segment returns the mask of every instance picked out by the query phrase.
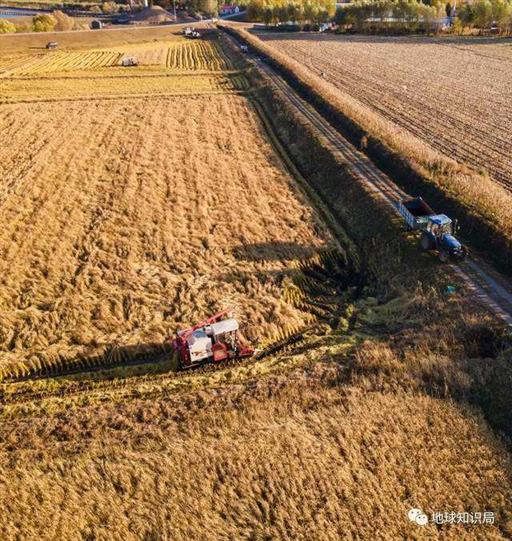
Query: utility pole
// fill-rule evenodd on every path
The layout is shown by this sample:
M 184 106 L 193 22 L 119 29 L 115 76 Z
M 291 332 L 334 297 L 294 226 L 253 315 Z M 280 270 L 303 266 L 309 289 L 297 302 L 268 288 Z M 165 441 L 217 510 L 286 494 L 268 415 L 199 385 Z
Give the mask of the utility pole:
M 174 18 L 175 22 L 177 22 L 176 7 L 176 0 L 173 0 L 173 8 Z

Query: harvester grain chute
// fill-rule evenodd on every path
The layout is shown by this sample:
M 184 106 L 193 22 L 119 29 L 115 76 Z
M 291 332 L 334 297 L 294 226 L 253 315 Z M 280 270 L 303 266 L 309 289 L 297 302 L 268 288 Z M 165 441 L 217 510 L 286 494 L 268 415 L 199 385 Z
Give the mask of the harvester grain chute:
M 420 197 L 397 202 L 397 207 L 398 211 L 405 221 L 408 229 L 413 230 L 418 230 L 421 232 L 420 243 L 421 248 L 426 251 L 437 251 L 441 262 L 447 262 L 450 260 L 461 260 L 465 258 L 467 254 L 467 248 L 458 241 L 455 237 L 457 226 L 449 217 L 444 214 L 436 214 L 432 208 Z
M 229 360 L 236 360 L 251 357 L 255 350 L 243 343 L 239 331 L 239 324 L 237 320 L 229 317 L 229 310 L 218 313 L 192 327 L 179 331 L 172 344 L 174 350 L 178 356 L 180 368 L 185 369 L 208 362 L 218 363 Z

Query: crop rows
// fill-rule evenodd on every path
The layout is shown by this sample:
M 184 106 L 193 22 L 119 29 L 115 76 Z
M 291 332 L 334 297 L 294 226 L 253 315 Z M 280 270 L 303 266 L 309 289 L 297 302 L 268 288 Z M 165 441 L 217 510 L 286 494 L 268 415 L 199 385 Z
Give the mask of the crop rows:
M 509 150 L 512 136 L 512 110 L 510 89 L 508 83 L 512 77 L 512 59 L 506 43 L 491 45 L 452 40 L 420 40 L 374 37 L 303 37 L 299 40 L 270 36 L 270 43 L 317 73 L 323 72 L 324 78 L 383 117 L 385 117 L 448 156 L 470 165 L 475 169 L 488 171 L 493 179 L 508 188 L 512 188 L 512 155 Z
M 232 65 L 230 61 L 218 45 L 210 41 L 199 40 L 197 41 L 192 41 L 173 46 L 168 49 L 166 63 L 166 67 L 170 69 L 183 70 L 197 70 L 220 71 L 231 69 Z
M 210 75 L 204 74 L 192 77 L 166 76 L 99 77 L 93 76 L 82 76 L 75 78 L 38 78 L 36 86 L 29 86 L 25 79 L 0 79 L 0 102 L 9 103 L 30 101 L 76 99 L 117 97 L 127 95 L 180 95 L 243 91 L 247 89 L 248 81 L 243 75 L 237 73 L 224 75 Z
M 7 55 L 0 57 L 0 73 L 7 73 L 15 69 L 25 65 L 29 62 L 34 61 L 34 56 L 25 54 L 16 54 L 14 55 Z
M 38 75 L 47 73 L 60 72 L 79 70 L 88 70 L 118 65 L 123 54 L 119 52 L 109 51 L 89 51 L 85 52 L 61 52 L 49 53 L 38 59 L 10 70 L 10 74 L 23 76 Z

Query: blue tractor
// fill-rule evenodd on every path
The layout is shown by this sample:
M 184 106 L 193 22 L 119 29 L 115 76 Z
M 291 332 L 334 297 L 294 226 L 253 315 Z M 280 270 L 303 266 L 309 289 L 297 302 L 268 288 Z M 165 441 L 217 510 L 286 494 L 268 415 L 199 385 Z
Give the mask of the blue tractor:
M 420 244 L 422 249 L 426 251 L 437 251 L 439 255 L 439 259 L 444 263 L 453 260 L 461 260 L 465 258 L 467 254 L 467 249 L 455 238 L 456 222 L 454 222 L 447 216 L 443 214 L 435 214 L 428 204 L 420 197 L 412 199 L 400 201 L 397 205 L 398 211 L 403 217 L 407 225 L 408 229 L 421 231 Z

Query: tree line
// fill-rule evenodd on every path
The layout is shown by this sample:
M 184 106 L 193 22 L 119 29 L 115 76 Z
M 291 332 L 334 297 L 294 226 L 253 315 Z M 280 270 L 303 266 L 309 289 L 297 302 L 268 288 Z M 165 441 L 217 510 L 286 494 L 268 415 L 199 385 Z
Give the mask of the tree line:
M 291 22 L 300 25 L 308 23 L 315 24 L 326 22 L 333 18 L 335 11 L 335 4 L 333 0 L 308 0 L 304 2 L 296 1 L 291 2 L 287 0 L 251 0 L 247 5 L 247 19 L 250 21 L 257 21 L 262 22 L 268 25 L 280 23 Z
M 441 4 L 429 5 L 417 0 L 380 0 L 376 1 L 356 0 L 357 1 L 342 7 L 336 11 L 335 22 L 342 27 L 349 27 L 357 31 L 374 30 L 380 29 L 385 30 L 407 30 L 416 31 L 421 27 L 428 31 L 433 29 L 444 10 Z
M 471 4 L 467 3 L 459 5 L 456 10 L 450 2 L 445 3 L 438 0 L 358 0 L 337 9 L 334 21 L 343 29 L 349 29 L 360 32 L 414 32 L 420 30 L 431 32 L 439 29 L 441 21 L 447 16 L 452 29 L 456 33 L 461 33 L 476 28 L 484 30 L 493 28 L 497 32 L 509 34 L 512 30 L 512 0 L 477 0 Z
M 31 32 L 41 32 L 62 31 L 72 30 L 77 28 L 77 24 L 75 20 L 61 11 L 58 10 L 51 13 L 47 13 L 35 15 L 30 23 L 23 22 L 19 23 L 14 23 L 6 19 L 0 19 L 0 33 Z
M 471 4 L 465 4 L 460 7 L 457 14 L 461 27 L 470 28 L 488 29 L 494 26 L 498 32 L 510 34 L 512 31 L 512 1 L 508 0 L 478 0 Z

